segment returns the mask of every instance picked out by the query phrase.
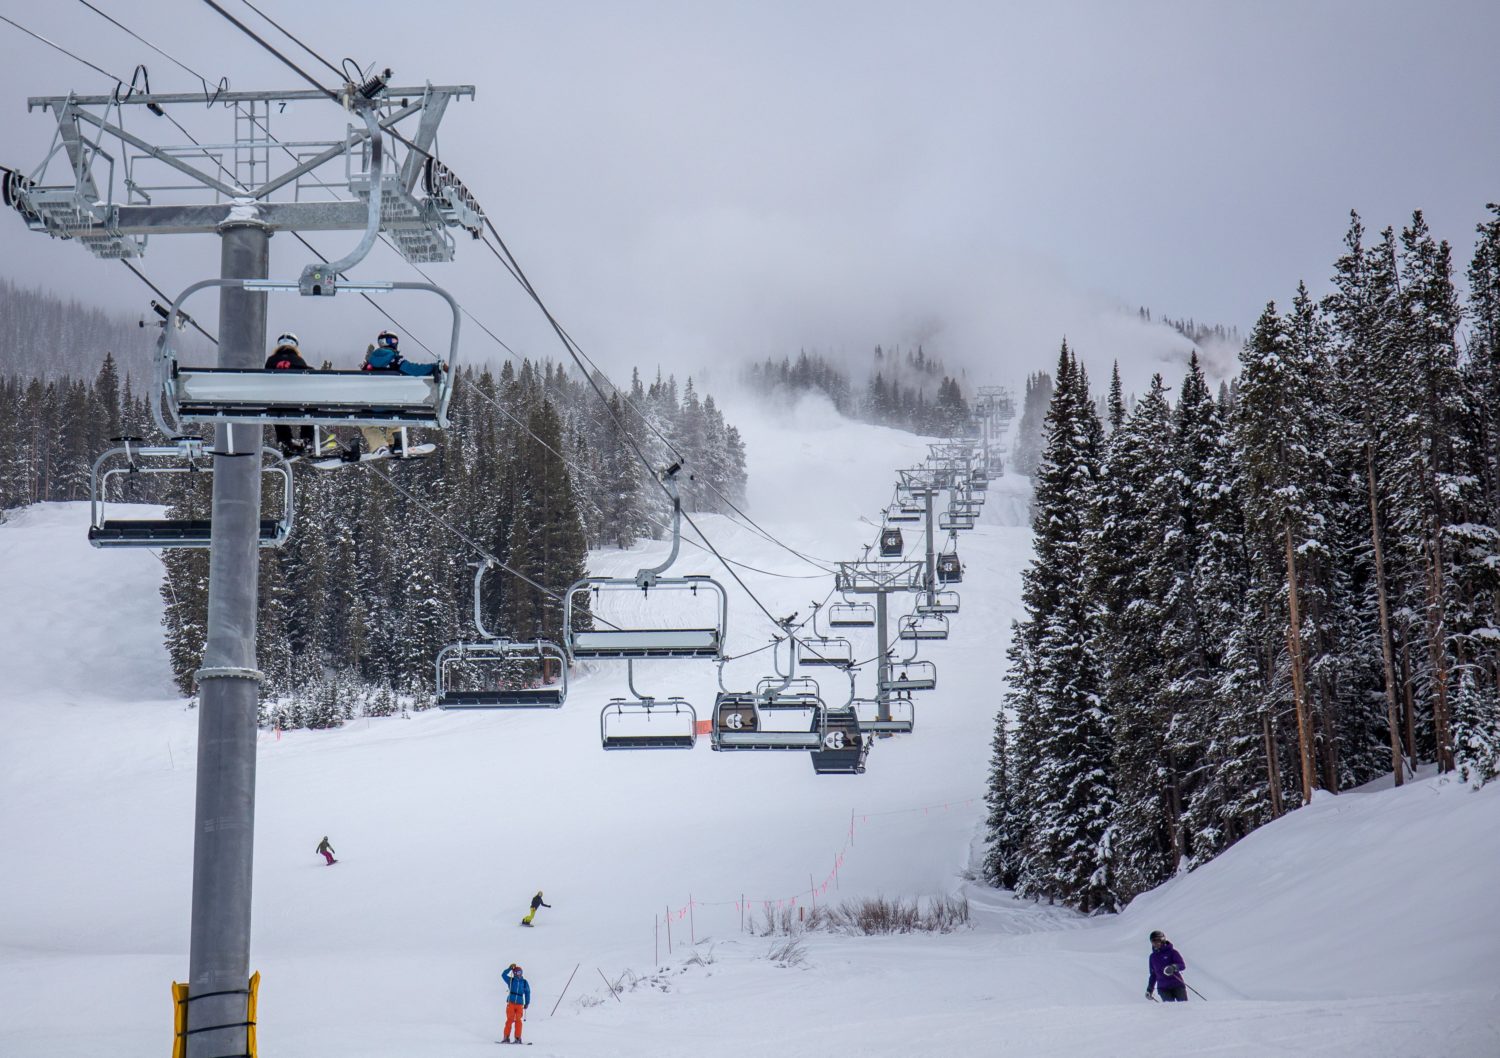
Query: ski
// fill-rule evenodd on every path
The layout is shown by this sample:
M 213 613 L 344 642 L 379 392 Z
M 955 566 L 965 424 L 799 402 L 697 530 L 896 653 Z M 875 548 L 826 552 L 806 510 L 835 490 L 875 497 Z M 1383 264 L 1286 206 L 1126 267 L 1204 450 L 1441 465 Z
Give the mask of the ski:
M 391 459 L 401 460 L 426 457 L 436 452 L 436 444 L 425 443 L 410 446 L 399 453 L 384 453 L 362 452 L 358 462 L 363 463 Z M 340 457 L 307 460 L 311 466 L 324 470 L 332 470 L 354 465 L 353 461 L 347 461 Z

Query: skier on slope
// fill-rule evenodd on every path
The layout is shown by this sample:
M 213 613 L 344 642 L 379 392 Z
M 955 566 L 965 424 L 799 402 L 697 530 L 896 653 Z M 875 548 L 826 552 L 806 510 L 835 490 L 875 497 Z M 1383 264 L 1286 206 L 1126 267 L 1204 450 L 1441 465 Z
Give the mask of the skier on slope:
M 531 993 L 529 982 L 524 979 L 522 968 L 513 962 L 506 970 L 502 971 L 502 979 L 509 988 L 507 1000 L 503 1042 L 520 1044 L 525 1011 L 529 1008 Z M 514 1027 L 514 1040 L 512 1040 L 512 1027 Z
M 530 910 L 526 916 L 521 920 L 521 924 L 530 927 L 533 925 L 533 919 L 539 907 L 546 907 L 551 908 L 551 904 L 546 904 L 543 899 L 543 893 L 539 890 L 531 900 Z
M 1148 959 L 1149 973 L 1146 995 L 1150 999 L 1154 987 L 1163 1002 L 1178 1001 L 1187 1001 L 1187 988 L 1180 974 L 1185 968 L 1185 961 L 1160 930 L 1150 933 L 1152 952 Z
M 327 836 L 325 834 L 315 851 L 325 857 L 326 865 L 332 865 L 337 862 L 334 856 L 334 852 Z

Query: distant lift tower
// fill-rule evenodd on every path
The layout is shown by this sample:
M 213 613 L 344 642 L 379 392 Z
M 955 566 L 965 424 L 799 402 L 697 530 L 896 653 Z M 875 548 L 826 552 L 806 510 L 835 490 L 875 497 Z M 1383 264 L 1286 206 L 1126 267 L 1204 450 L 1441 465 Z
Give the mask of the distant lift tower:
M 373 291 L 426 284 L 341 284 L 340 274 L 360 261 L 381 232 L 411 262 L 449 261 L 455 253 L 450 228 L 461 227 L 478 236 L 484 219 L 472 197 L 435 156 L 435 135 L 449 101 L 474 95 L 473 86 L 390 87 L 387 73 L 334 91 L 184 93 L 33 97 L 27 108 L 48 111 L 58 124 L 50 151 L 33 173 L 4 171 L 4 199 L 33 230 L 77 242 L 101 259 L 140 257 L 151 235 L 212 234 L 221 238 L 220 288 L 218 369 L 260 369 L 266 350 L 266 293 L 285 290 L 325 298 L 340 289 Z M 265 418 L 243 412 L 196 420 L 215 423 L 208 627 L 204 656 L 196 677 L 200 698 L 189 978 L 185 1034 L 187 1058 L 250 1054 L 247 1023 L 258 684 L 256 649 L 257 566 L 262 467 L 258 458 L 224 458 L 259 451 Z M 359 246 L 337 262 L 313 262 L 287 282 L 268 282 L 269 238 L 277 231 L 364 231 Z M 291 105 L 314 102 L 332 118 L 331 100 L 344 106 L 346 126 L 338 139 L 281 141 L 271 135 L 271 122 Z M 189 144 L 156 144 L 151 134 L 168 107 L 201 115 L 206 101 L 213 119 L 227 126 L 222 137 Z M 276 422 L 323 422 L 316 414 L 287 415 L 283 409 Z M 174 378 L 164 372 L 165 393 L 175 399 Z M 338 161 L 343 172 L 317 175 Z

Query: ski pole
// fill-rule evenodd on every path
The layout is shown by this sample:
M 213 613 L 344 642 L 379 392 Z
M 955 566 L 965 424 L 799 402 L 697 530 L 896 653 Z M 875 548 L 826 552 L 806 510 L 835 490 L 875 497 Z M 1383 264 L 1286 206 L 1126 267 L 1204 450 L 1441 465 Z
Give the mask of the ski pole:
M 1201 1000 L 1206 1001 L 1206 998 L 1185 980 L 1179 976 L 1179 980 Z

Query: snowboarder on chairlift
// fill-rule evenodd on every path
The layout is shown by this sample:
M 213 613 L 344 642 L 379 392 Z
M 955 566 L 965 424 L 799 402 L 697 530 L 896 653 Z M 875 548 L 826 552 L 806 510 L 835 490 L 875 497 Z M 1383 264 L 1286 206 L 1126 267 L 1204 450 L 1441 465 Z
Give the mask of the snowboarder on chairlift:
M 436 376 L 446 369 L 440 361 L 429 364 L 416 364 L 405 360 L 399 350 L 399 337 L 391 331 L 381 331 L 375 344 L 368 347 L 361 370 L 377 372 L 394 372 L 417 377 Z M 378 426 L 361 426 L 360 431 L 365 447 L 373 454 L 403 455 L 399 435 L 390 428 Z M 360 460 L 360 446 L 354 443 L 343 453 L 342 458 L 351 463 Z
M 1180 974 L 1185 968 L 1185 961 L 1160 930 L 1150 933 L 1152 952 L 1148 959 L 1149 973 L 1146 995 L 1150 999 L 1154 987 L 1163 1002 L 1178 1001 L 1187 1001 L 1187 987 Z
M 506 970 L 502 971 L 502 978 L 509 990 L 507 1000 L 503 1042 L 520 1044 L 525 1011 L 529 1008 L 531 993 L 529 982 L 524 979 L 522 968 L 513 962 Z M 512 1026 L 514 1030 L 514 1040 L 512 1040 Z
M 265 370 L 304 371 L 311 369 L 300 353 L 298 338 L 295 333 L 284 332 L 277 338 L 277 344 L 265 364 Z M 292 457 L 307 455 L 314 445 L 314 427 L 310 425 L 300 426 L 300 438 L 293 442 L 291 426 L 279 423 L 274 426 L 275 441 L 285 456 Z
M 551 904 L 546 904 L 543 899 L 543 893 L 539 890 L 531 900 L 530 910 L 526 916 L 521 920 L 521 924 L 529 927 L 533 925 L 533 919 L 539 907 L 546 907 L 550 908 Z
M 337 862 L 334 856 L 334 851 L 327 836 L 324 836 L 316 848 L 316 852 L 324 856 L 326 861 L 326 865 L 332 865 Z

